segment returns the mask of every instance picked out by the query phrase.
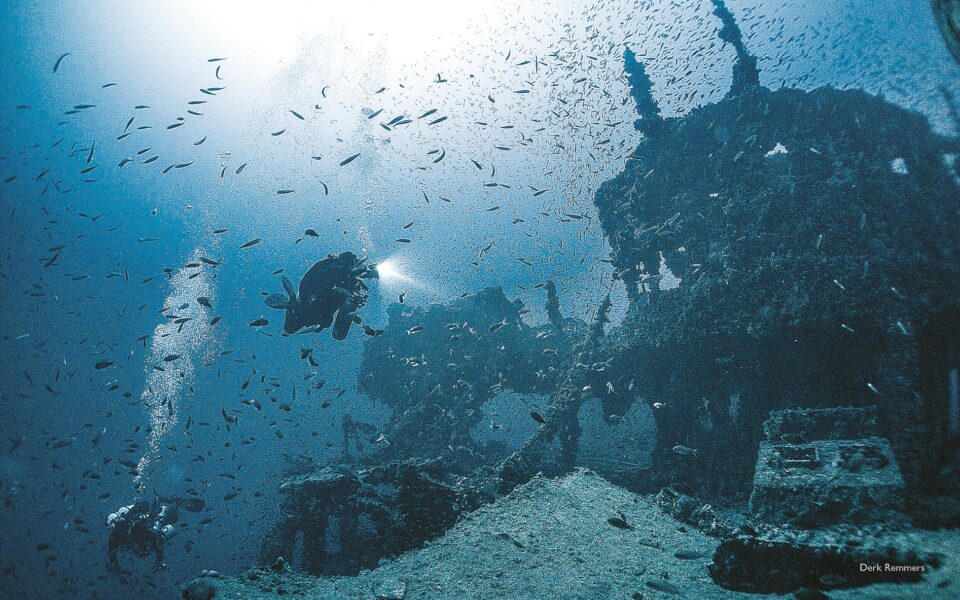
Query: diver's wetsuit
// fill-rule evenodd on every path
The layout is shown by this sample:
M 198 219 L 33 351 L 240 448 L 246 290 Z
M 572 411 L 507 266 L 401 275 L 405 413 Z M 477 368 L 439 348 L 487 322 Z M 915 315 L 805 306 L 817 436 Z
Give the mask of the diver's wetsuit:
M 121 549 L 128 550 L 139 556 L 144 557 L 154 553 L 159 566 L 163 564 L 163 545 L 173 534 L 173 524 L 179 520 L 176 507 L 156 503 L 154 507 L 145 502 L 139 502 L 132 505 L 124 507 L 108 517 L 108 524 L 111 528 L 108 541 L 108 557 L 111 564 L 116 565 L 118 561 L 118 554 Z
M 358 320 L 355 312 L 366 303 L 368 286 L 361 279 L 376 276 L 376 272 L 362 264 L 352 252 L 344 252 L 338 255 L 330 255 L 314 264 L 301 279 L 296 297 L 291 296 L 287 301 L 284 331 L 289 335 L 305 327 L 314 327 L 319 331 L 333 325 L 332 336 L 339 341 L 345 339 L 351 324 Z

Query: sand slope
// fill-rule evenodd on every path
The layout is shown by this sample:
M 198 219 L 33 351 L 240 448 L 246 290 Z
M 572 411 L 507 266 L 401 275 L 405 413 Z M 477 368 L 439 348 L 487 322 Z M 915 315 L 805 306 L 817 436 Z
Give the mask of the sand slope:
M 214 584 L 219 600 L 246 600 L 255 598 L 362 599 L 401 597 L 405 600 L 448 599 L 544 599 L 723 598 L 764 597 L 727 591 L 714 584 L 706 570 L 718 541 L 665 515 L 652 504 L 652 498 L 625 491 L 588 471 L 581 470 L 558 480 L 538 477 L 498 501 L 463 518 L 452 530 L 422 549 L 410 552 L 356 577 L 322 578 L 292 574 L 276 574 L 265 568 L 238 577 L 202 578 L 197 581 Z M 929 575 L 922 585 L 880 586 L 829 592 L 830 598 L 948 598 L 953 586 L 937 588 L 956 569 L 951 556 L 943 568 Z M 956 534 L 931 534 L 931 543 L 958 545 Z M 607 521 L 621 512 L 633 529 L 619 529 Z M 678 551 L 700 554 L 699 558 L 681 560 L 674 556 Z

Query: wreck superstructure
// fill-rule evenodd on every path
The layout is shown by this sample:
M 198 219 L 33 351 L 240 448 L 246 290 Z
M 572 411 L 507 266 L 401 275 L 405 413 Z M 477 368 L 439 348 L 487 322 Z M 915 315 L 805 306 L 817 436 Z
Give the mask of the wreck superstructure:
M 625 62 L 642 118 L 636 123 L 646 137 L 627 160 L 623 172 L 599 188 L 596 203 L 618 273 L 627 285 L 631 303 L 628 316 L 609 343 L 635 370 L 646 395 L 674 408 L 658 412 L 659 468 L 665 478 L 698 470 L 667 451 L 677 442 L 696 448 L 710 459 L 698 469 L 704 485 L 716 491 L 748 481 L 754 456 L 765 414 L 777 408 L 877 405 L 881 431 L 891 439 L 907 481 L 917 486 L 924 477 L 957 465 L 949 450 L 956 439 L 956 390 L 950 387 L 957 369 L 960 250 L 960 219 L 954 159 L 957 141 L 934 134 L 925 118 L 857 89 L 770 90 L 753 82 L 754 63 L 739 45 L 737 74 L 728 96 L 671 120 L 659 117 L 643 66 L 628 51 Z M 682 282 L 676 289 L 661 292 L 655 282 L 662 261 Z

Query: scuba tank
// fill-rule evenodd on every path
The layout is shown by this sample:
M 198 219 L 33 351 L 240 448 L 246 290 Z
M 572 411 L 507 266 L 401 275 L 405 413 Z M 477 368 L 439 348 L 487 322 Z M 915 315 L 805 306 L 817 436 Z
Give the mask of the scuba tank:
M 344 252 L 337 259 L 353 266 L 348 273 L 353 282 L 351 289 L 359 286 L 359 291 L 353 293 L 340 307 L 333 325 L 331 334 L 335 340 L 340 341 L 345 340 L 352 324 L 361 320 L 355 315 L 366 302 L 366 296 L 365 292 L 369 287 L 361 280 L 372 277 L 377 278 L 376 271 L 372 268 L 364 264 L 366 259 L 358 261 L 352 253 Z M 342 290 L 346 294 L 351 294 L 350 290 Z
M 358 308 L 358 302 L 354 299 L 349 299 L 340 307 L 335 320 L 332 331 L 332 337 L 340 342 L 345 339 L 354 320 L 355 314 Z
M 162 527 L 158 533 L 162 538 L 164 542 L 168 541 L 177 534 L 176 530 L 173 525 L 167 524 Z

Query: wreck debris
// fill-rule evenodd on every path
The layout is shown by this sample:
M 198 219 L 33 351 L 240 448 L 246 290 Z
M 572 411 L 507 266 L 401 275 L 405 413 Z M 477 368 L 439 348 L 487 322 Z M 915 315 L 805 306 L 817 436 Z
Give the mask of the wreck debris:
M 747 51 L 743 43 L 741 31 L 733 16 L 727 8 L 723 0 L 711 0 L 714 6 L 713 14 L 721 20 L 722 26 L 719 35 L 721 39 L 734 47 L 737 55 L 733 73 L 733 80 L 727 96 L 737 96 L 745 92 L 751 87 L 759 85 L 759 72 L 756 58 Z
M 563 317 L 560 311 L 560 306 L 555 283 L 551 279 L 545 283 L 545 289 L 547 296 L 545 306 L 549 321 L 558 332 L 562 332 Z
M 388 322 L 383 335 L 367 340 L 361 362 L 360 389 L 394 410 L 382 432 L 392 442 L 371 460 L 431 459 L 465 450 L 473 458 L 458 467 L 464 473 L 478 464 L 493 464 L 510 452 L 501 445 L 476 443 L 470 430 L 484 418 L 483 405 L 501 393 L 546 394 L 552 391 L 572 356 L 567 338 L 581 335 L 584 327 L 581 321 L 561 317 L 555 286 L 547 285 L 547 307 L 551 323 L 534 327 L 522 321 L 523 304 L 518 300 L 508 300 L 500 288 L 487 288 L 448 303 L 416 307 L 395 304 L 388 309 Z M 417 335 L 406 334 L 412 328 L 419 328 Z
M 950 323 L 960 292 L 960 221 L 957 205 L 958 181 L 947 156 L 956 151 L 958 141 L 934 133 L 926 119 L 861 90 L 764 88 L 731 13 L 718 1 L 713 12 L 722 21 L 721 37 L 738 51 L 731 91 L 722 100 L 658 122 L 655 135 L 645 135 L 618 175 L 600 186 L 595 201 L 616 272 L 626 285 L 630 307 L 623 322 L 593 350 L 600 359 L 614 358 L 646 397 L 671 408 L 655 411 L 658 446 L 654 454 L 654 478 L 662 484 L 678 484 L 712 495 L 747 495 L 753 476 L 752 454 L 761 438 L 760 425 L 770 410 L 790 407 L 877 406 L 878 434 L 889 439 L 909 489 L 931 484 L 960 493 L 960 476 L 936 477 L 941 468 L 960 474 L 943 425 L 949 422 L 947 382 L 959 326 Z M 649 79 L 631 54 L 626 64 L 643 129 L 654 113 Z M 669 449 L 678 444 L 700 449 L 700 460 L 682 462 Z M 676 289 L 658 289 L 664 268 L 682 282 Z
M 455 488 L 435 478 L 446 476 L 447 470 L 437 463 L 419 462 L 395 463 L 354 471 L 344 467 L 328 467 L 313 473 L 288 479 L 280 488 L 285 497 L 281 507 L 281 518 L 264 541 L 261 550 L 261 564 L 272 564 L 279 556 L 292 560 L 298 534 L 302 534 L 303 554 L 300 561 L 302 570 L 315 575 L 354 575 L 362 569 L 374 567 L 381 558 L 393 556 L 414 548 L 449 528 L 463 511 L 477 507 L 477 496 L 469 490 Z
M 595 346 L 599 338 L 603 336 L 603 326 L 610 308 L 609 293 L 602 304 L 586 338 L 579 342 L 573 351 L 572 365 L 554 392 L 540 428 L 519 450 L 502 462 L 499 468 L 500 490 L 506 492 L 523 483 L 538 472 L 554 475 L 564 474 L 575 468 L 578 442 L 581 430 L 577 415 L 582 405 L 588 398 L 589 386 L 585 386 L 588 370 L 587 365 L 593 361 L 594 354 L 588 350 Z M 555 452 L 554 442 L 559 442 L 559 452 Z
M 753 516 L 768 522 L 809 528 L 845 523 L 863 523 L 884 522 L 889 527 L 904 523 L 904 483 L 888 440 L 876 437 L 875 426 L 875 406 L 868 409 L 837 409 L 777 411 L 764 426 L 768 439 L 760 443 L 750 507 Z
M 941 564 L 942 558 L 933 553 L 914 550 L 912 540 L 907 536 L 858 536 L 851 532 L 824 532 L 799 539 L 796 535 L 775 532 L 769 535 L 744 535 L 725 540 L 718 546 L 709 569 L 714 581 L 725 588 L 741 592 L 786 594 L 802 588 L 820 589 L 853 588 L 880 582 L 903 583 L 917 583 L 927 573 Z M 860 565 L 885 565 L 895 568 L 866 571 Z M 844 538 L 855 543 L 842 545 L 836 541 Z
M 632 95 L 640 118 L 634 124 L 636 129 L 648 136 L 655 135 L 662 120 L 660 109 L 652 94 L 652 83 L 642 63 L 637 61 L 635 53 L 627 47 L 624 52 L 624 58 L 625 68 Z

